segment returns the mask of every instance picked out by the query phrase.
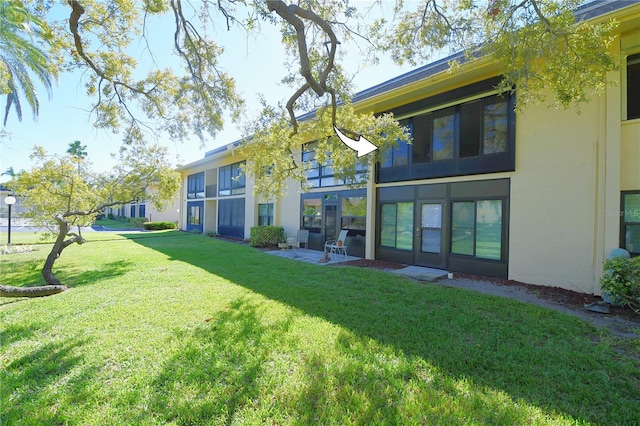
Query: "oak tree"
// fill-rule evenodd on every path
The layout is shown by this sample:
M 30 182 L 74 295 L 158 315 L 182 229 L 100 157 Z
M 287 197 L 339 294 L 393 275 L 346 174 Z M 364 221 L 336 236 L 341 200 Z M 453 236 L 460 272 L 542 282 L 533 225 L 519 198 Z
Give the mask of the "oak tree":
M 180 185 L 180 178 L 178 173 L 174 171 L 167 159 L 166 149 L 159 146 L 137 142 L 122 146 L 116 166 L 108 172 L 98 173 L 93 172 L 86 159 L 68 153 L 64 155 L 50 155 L 41 147 L 35 147 L 31 157 L 37 163 L 31 170 L 20 172 L 10 184 L 16 195 L 21 198 L 25 212 L 23 216 L 27 218 L 33 226 L 44 227 L 55 237 L 55 241 L 42 269 L 42 276 L 48 285 L 61 285 L 53 272 L 54 263 L 66 248 L 73 244 L 84 244 L 85 240 L 82 234 L 82 228 L 89 226 L 95 221 L 96 217 L 108 207 L 122 206 L 143 199 L 148 203 L 153 203 L 157 209 L 162 210 L 168 201 L 172 201 Z M 78 162 L 83 162 L 82 167 L 78 167 Z
M 369 63 L 387 55 L 398 63 L 422 64 L 446 52 L 465 52 L 464 56 L 450 62 L 450 72 L 456 72 L 481 57 L 497 63 L 502 74 L 499 90 L 518 90 L 517 111 L 532 102 L 547 102 L 560 108 L 576 107 L 603 92 L 618 61 L 609 48 L 614 39 L 611 34 L 617 23 L 586 20 L 580 8 L 587 0 L 395 0 L 391 12 L 383 11 L 388 2 L 373 0 L 366 6 L 344 0 L 308 0 L 293 2 L 281 0 L 67 0 L 63 6 L 47 0 L 35 0 L 27 7 L 44 21 L 53 35 L 49 43 L 49 57 L 63 60 L 61 69 L 82 69 L 87 93 L 93 100 L 94 126 L 122 132 L 127 143 L 144 139 L 150 131 L 163 132 L 177 141 L 195 135 L 205 142 L 223 128 L 223 116 L 228 112 L 236 122 L 243 107 L 231 70 L 222 69 L 219 61 L 225 50 L 238 47 L 221 45 L 215 38 L 215 27 L 236 28 L 255 33 L 264 25 L 276 25 L 280 28 L 282 47 L 292 59 L 282 81 L 292 89 L 285 102 L 275 103 L 271 99 L 250 127 L 247 136 L 254 146 L 250 151 L 249 172 L 260 177 L 266 167 L 273 167 L 269 185 L 258 185 L 259 190 L 284 188 L 284 178 L 304 179 L 304 166 L 291 151 L 304 139 L 330 137 L 334 125 L 352 135 L 365 133 L 384 149 L 396 142 L 391 136 L 403 132 L 391 118 L 355 113 L 350 106 L 354 70 L 342 67 L 344 57 L 359 48 Z M 152 21 L 171 24 L 171 45 L 183 69 L 173 69 L 154 54 L 154 40 L 148 35 Z M 330 161 L 348 165 L 340 159 L 351 158 L 351 171 L 357 167 L 343 144 L 330 141 L 323 146 Z M 315 110 L 323 117 L 313 126 L 313 132 L 302 128 L 297 116 Z M 148 54 L 144 59 L 133 53 L 136 46 L 143 46 Z M 269 166 L 262 160 L 269 147 Z

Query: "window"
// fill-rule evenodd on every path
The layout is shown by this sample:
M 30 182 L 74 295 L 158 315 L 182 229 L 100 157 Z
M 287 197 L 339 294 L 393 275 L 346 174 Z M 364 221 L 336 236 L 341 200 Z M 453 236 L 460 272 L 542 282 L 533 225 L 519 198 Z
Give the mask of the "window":
M 222 235 L 237 238 L 244 238 L 245 210 L 245 202 L 244 198 L 239 198 L 237 199 L 228 199 L 219 201 L 218 212 L 218 232 Z
M 366 182 L 368 178 L 368 167 L 366 159 L 361 159 L 356 162 L 355 167 L 355 174 L 345 179 L 338 178 L 335 174 L 331 158 L 327 159 L 325 164 L 320 164 L 316 159 L 316 152 L 318 148 L 318 141 L 303 144 L 302 157 L 302 162 L 307 164 L 309 168 L 306 172 L 307 180 L 307 184 L 311 187 L 327 187 L 347 184 L 352 185 L 360 184 Z
M 146 205 L 145 203 L 141 203 L 139 206 L 139 213 L 138 211 L 139 217 L 146 217 Z
M 442 109 L 416 115 L 402 121 L 409 128 L 413 141 L 411 145 L 401 144 L 385 153 L 378 172 L 378 182 L 386 182 L 452 176 L 515 170 L 515 134 L 514 130 L 515 120 L 511 96 L 490 95 L 485 97 Z
M 435 253 L 439 254 L 441 250 L 442 220 L 442 204 L 422 204 L 421 209 L 421 251 L 425 253 Z
M 220 167 L 219 172 L 219 196 L 240 195 L 245 193 L 245 176 L 242 170 L 243 161 L 226 166 Z
M 355 235 L 362 236 L 366 236 L 366 196 L 343 196 L 341 199 L 341 228 L 350 231 L 349 235 L 351 236 Z
M 628 120 L 640 118 L 640 54 L 636 54 L 628 57 L 627 60 L 627 118 Z
M 452 202 L 451 249 L 452 254 L 465 255 L 483 259 L 501 260 L 502 256 L 502 200 L 479 200 L 477 201 Z
M 264 203 L 258 205 L 258 225 L 261 226 L 274 225 L 274 207 L 273 203 Z
M 437 161 L 453 159 L 454 155 L 455 127 L 454 128 L 455 113 L 454 109 L 449 108 L 434 115 L 432 137 L 433 161 Z
M 409 164 L 409 158 L 410 152 L 409 145 L 405 142 L 401 141 L 397 141 L 396 145 L 383 153 L 383 158 L 381 166 L 384 168 L 399 166 L 404 166 Z M 407 127 L 411 130 L 411 122 L 407 119 L 399 121 L 400 125 Z
M 621 223 L 620 245 L 634 255 L 640 255 L 640 191 L 630 191 L 628 192 L 623 192 L 621 198 L 621 211 L 620 215 Z
M 204 198 L 204 172 L 200 172 L 195 174 L 189 175 L 187 179 L 187 198 L 189 199 Z
M 381 205 L 380 245 L 384 247 L 394 248 L 404 250 L 413 250 L 413 202 L 405 202 L 403 203 L 389 203 Z
M 201 211 L 200 205 L 191 205 L 189 206 L 188 207 L 188 212 L 187 223 L 190 225 L 200 225 L 201 223 L 201 219 L 200 215 Z
M 302 228 L 310 231 L 310 233 L 321 233 L 322 221 L 322 198 L 308 198 L 303 200 L 303 223 Z

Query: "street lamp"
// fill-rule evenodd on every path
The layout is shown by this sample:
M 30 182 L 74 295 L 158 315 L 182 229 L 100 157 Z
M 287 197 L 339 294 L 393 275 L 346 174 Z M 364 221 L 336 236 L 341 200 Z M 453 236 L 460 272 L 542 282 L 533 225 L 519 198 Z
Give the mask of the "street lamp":
M 9 205 L 8 206 L 8 245 L 12 244 L 11 243 L 11 211 L 12 205 L 16 203 L 16 198 L 12 196 L 7 196 L 4 200 L 5 204 Z

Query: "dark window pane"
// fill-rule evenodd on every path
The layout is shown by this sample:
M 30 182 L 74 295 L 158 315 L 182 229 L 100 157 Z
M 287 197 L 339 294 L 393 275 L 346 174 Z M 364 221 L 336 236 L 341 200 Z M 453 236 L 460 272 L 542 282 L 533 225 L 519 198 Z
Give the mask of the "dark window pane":
M 640 118 L 640 54 L 636 54 L 628 57 L 627 60 L 627 120 Z
M 421 251 L 428 253 L 440 253 L 441 241 L 441 231 L 433 229 L 423 229 L 422 232 L 422 238 Z
M 484 108 L 484 129 L 483 152 L 485 154 L 501 153 L 506 152 L 508 143 L 508 102 L 505 100 L 500 102 L 487 105 Z
M 432 141 L 433 147 L 433 160 L 436 161 L 452 159 L 454 155 L 455 123 L 455 115 L 453 109 L 450 108 L 438 114 L 433 121 Z
M 480 148 L 482 124 L 482 100 L 478 100 L 461 105 L 460 111 L 460 158 L 480 156 Z
M 413 139 L 412 150 L 412 159 L 413 163 L 427 163 L 431 161 L 431 144 L 432 122 L 432 114 L 424 114 L 413 118 L 412 135 Z
M 393 166 L 401 166 L 408 165 L 409 151 L 409 145 L 405 142 L 399 141 L 396 146 L 393 150 Z

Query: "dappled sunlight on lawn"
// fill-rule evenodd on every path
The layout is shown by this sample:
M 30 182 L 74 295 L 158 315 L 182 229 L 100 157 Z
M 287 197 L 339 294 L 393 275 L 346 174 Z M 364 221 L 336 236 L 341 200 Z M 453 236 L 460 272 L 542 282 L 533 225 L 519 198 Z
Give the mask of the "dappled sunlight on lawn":
M 8 423 L 31 416 L 35 424 L 272 424 L 632 424 L 639 413 L 637 351 L 602 334 L 595 338 L 595 329 L 578 319 L 532 305 L 457 289 L 418 283 L 379 271 L 344 267 L 325 267 L 278 258 L 241 245 L 182 232 L 165 237 L 101 242 L 78 248 L 59 265 L 59 271 L 76 287 L 59 295 L 0 307 L 2 380 L 1 402 L 10 408 L 2 419 Z M 44 255 L 33 253 L 23 260 L 36 262 Z M 8 270 L 20 277 L 18 262 Z

